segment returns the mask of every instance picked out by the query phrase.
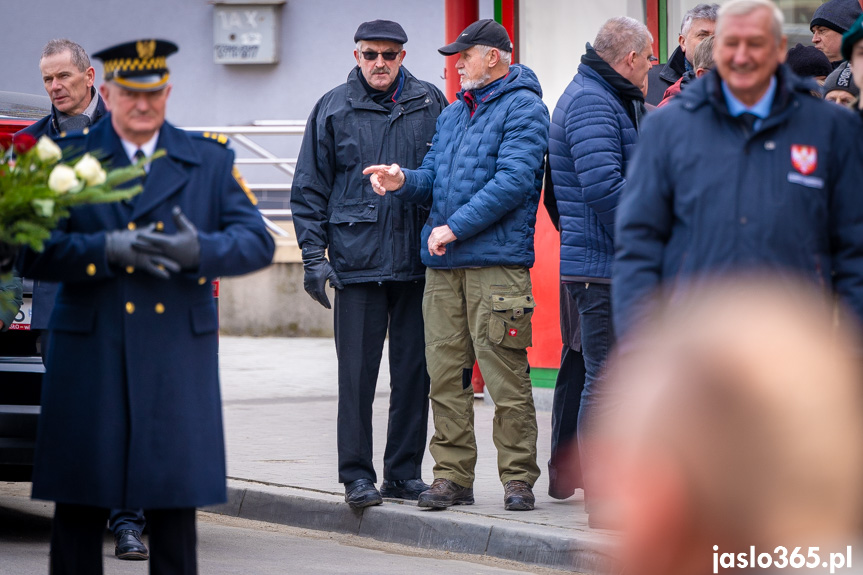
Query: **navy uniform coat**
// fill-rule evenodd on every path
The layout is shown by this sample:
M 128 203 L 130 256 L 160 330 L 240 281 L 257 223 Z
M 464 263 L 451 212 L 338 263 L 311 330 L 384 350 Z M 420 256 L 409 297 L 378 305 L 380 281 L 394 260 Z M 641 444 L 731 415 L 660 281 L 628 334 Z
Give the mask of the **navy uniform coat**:
M 275 246 L 256 208 L 232 175 L 234 153 L 219 142 L 193 136 L 165 123 L 159 133 L 157 149 L 165 149 L 168 155 L 153 162 L 142 193 L 129 202 L 76 207 L 39 253 L 23 253 L 23 270 L 28 277 L 62 282 L 49 324 L 53 339 L 48 353 L 33 479 L 33 498 L 108 508 L 187 508 L 223 502 L 226 498 L 225 463 L 217 358 L 217 313 L 210 281 L 216 277 L 249 273 L 270 264 Z M 176 232 L 170 211 L 178 205 L 199 230 L 201 268 L 195 273 L 181 273 L 165 281 L 138 270 L 109 267 L 105 252 L 105 231 L 164 221 L 165 233 Z M 130 164 L 108 116 L 86 134 L 76 134 L 60 141 L 66 147 L 92 153 L 114 168 Z

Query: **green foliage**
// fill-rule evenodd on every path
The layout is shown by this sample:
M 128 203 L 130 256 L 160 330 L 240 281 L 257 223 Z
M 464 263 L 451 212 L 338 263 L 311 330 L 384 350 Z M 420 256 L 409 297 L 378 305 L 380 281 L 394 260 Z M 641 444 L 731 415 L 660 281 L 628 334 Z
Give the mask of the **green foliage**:
M 95 160 L 89 158 L 89 166 L 83 167 L 83 159 L 89 156 L 72 158 L 78 162 L 73 166 L 58 159 L 61 151 L 45 136 L 48 143 L 41 141 L 31 147 L 15 145 L 16 156 L 0 151 L 0 236 L 0 242 L 13 245 L 28 246 L 37 251 L 42 251 L 46 240 L 63 219 L 68 217 L 72 208 L 79 205 L 116 202 L 131 198 L 142 191 L 140 184 L 124 188 L 119 187 L 145 174 L 144 164 L 164 155 L 164 150 L 157 151 L 152 157 L 129 166 L 105 172 Z M 59 168 L 66 173 L 67 179 L 58 178 L 51 182 L 52 173 Z

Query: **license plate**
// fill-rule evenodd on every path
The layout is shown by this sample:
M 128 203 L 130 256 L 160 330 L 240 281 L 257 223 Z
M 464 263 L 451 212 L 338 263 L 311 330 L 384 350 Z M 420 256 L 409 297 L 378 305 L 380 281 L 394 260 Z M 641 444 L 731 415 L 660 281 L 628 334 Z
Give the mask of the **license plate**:
M 13 323 L 9 326 L 9 330 L 31 330 L 32 308 L 32 297 L 26 294 L 23 298 L 23 303 L 18 314 L 13 321 Z

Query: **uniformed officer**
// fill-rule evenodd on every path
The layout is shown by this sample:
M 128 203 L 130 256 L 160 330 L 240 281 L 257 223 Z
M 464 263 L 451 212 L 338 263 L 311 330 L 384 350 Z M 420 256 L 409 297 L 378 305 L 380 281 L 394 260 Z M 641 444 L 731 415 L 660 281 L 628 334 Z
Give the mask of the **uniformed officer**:
M 151 163 L 140 195 L 126 203 L 75 207 L 46 244 L 44 253 L 24 252 L 21 265 L 29 277 L 62 282 L 49 325 L 54 339 L 48 353 L 33 479 L 33 498 L 57 501 L 51 544 L 51 568 L 54 575 L 101 573 L 102 536 L 109 508 L 144 508 L 150 525 L 151 573 L 196 573 L 195 508 L 226 501 L 225 462 L 217 365 L 217 315 L 210 282 L 215 277 L 248 273 L 270 264 L 275 247 L 250 194 L 241 187 L 232 173 L 234 155 L 224 137 L 185 133 L 163 120 L 171 88 L 166 60 L 178 47 L 164 40 L 143 40 L 119 45 L 93 55 L 104 62 L 104 81 L 100 92 L 110 112 L 105 121 L 61 141 L 65 148 L 99 156 L 106 167 L 117 168 L 162 149 L 167 154 Z

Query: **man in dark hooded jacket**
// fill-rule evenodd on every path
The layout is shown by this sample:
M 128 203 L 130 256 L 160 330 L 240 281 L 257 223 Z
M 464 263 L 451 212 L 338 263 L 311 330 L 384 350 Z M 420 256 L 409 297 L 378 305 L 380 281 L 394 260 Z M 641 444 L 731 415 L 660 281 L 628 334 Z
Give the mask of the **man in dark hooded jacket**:
M 698 282 L 726 274 L 747 272 L 805 278 L 836 292 L 859 318 L 863 318 L 863 196 L 859 195 L 863 172 L 863 157 L 855 139 L 863 128 L 853 113 L 811 95 L 810 86 L 781 65 L 787 41 L 782 33 L 783 15 L 770 0 L 733 0 L 721 7 L 715 35 L 716 68 L 678 97 L 678 101 L 651 114 L 640 136 L 652 144 L 637 149 L 617 215 L 613 302 L 615 328 L 622 341 L 647 312 L 649 298 L 658 290 L 675 295 L 681 282 Z
M 703 40 L 714 33 L 718 4 L 699 4 L 685 13 L 682 21 L 680 34 L 678 39 L 679 45 L 672 53 L 666 64 L 654 66 L 648 74 L 648 92 L 645 98 L 646 103 L 654 106 L 659 104 L 663 99 L 666 90 L 682 78 L 687 71 L 694 72 L 692 63 L 694 51 L 697 45 Z
M 324 307 L 331 307 L 324 285 L 328 280 L 335 286 L 335 336 L 339 367 L 338 448 L 339 481 L 345 485 L 346 500 L 354 509 L 379 504 L 383 496 L 415 500 L 429 486 L 420 479 L 427 432 L 429 381 L 425 361 L 422 309 L 425 268 L 420 259 L 420 231 L 429 214 L 428 206 L 405 202 L 393 196 L 382 198 L 375 194 L 361 170 L 370 163 L 395 162 L 414 169 L 421 164 L 434 136 L 436 119 L 447 104 L 445 97 L 433 84 L 416 79 L 402 65 L 407 35 L 397 22 L 378 20 L 361 24 L 354 36 L 356 65 L 345 82 L 320 98 L 309 118 L 293 182 L 291 204 L 298 242 L 303 252 L 306 292 Z M 372 448 L 372 406 L 384 342 L 389 332 L 391 385 L 389 421 L 381 493 L 377 490 Z

